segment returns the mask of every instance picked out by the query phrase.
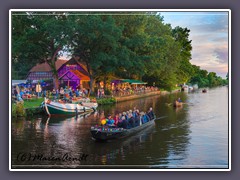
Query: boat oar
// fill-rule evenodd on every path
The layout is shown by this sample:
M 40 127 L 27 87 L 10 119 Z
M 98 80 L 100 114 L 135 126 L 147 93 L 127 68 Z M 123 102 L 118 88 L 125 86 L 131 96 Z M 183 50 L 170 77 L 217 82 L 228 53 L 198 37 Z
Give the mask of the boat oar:
M 155 119 L 156 120 L 162 119 L 165 118 L 169 116 L 167 116 L 162 116 Z

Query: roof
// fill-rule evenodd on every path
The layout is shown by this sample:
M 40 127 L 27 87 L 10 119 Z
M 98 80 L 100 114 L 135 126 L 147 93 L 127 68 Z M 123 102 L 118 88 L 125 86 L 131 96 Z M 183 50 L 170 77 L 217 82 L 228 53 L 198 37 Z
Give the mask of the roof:
M 26 80 L 12 80 L 12 86 L 14 86 L 22 83 L 26 83 L 28 81 Z
M 81 79 L 81 80 L 86 81 L 90 81 L 90 80 L 89 76 L 88 76 L 77 70 L 69 70 Z
M 52 71 L 51 68 L 47 62 L 43 62 L 45 63 L 38 64 L 31 69 L 30 72 L 47 72 Z M 57 70 L 65 63 L 68 61 L 66 60 L 60 59 L 56 61 L 55 64 Z
M 76 64 L 76 63 L 80 65 L 85 70 L 81 72 L 84 73 L 85 75 L 88 75 L 88 70 L 87 70 L 87 67 L 83 64 L 79 62 L 77 60 L 75 60 L 75 58 L 71 58 L 70 60 L 64 62 L 64 64 Z M 63 64 L 62 64 L 63 65 Z M 85 71 L 85 72 L 84 72 Z
M 90 81 L 90 78 L 78 70 L 68 70 L 70 71 L 66 71 L 61 77 L 58 78 L 61 79 L 69 72 L 70 72 L 76 76 L 83 81 Z
M 88 75 L 88 72 L 86 66 L 81 63 L 77 62 L 74 58 L 72 58 L 69 60 L 58 59 L 55 63 L 56 69 L 57 70 L 63 65 L 67 63 L 69 64 L 73 64 L 77 63 L 86 71 L 81 73 L 84 73 L 82 74 Z M 47 62 L 43 62 L 45 63 L 39 63 L 30 70 L 30 72 L 48 72 L 52 71 L 51 68 Z
M 129 79 L 121 79 L 117 80 L 113 80 L 112 82 L 119 83 L 124 83 L 137 84 L 146 84 L 148 83 L 139 80 Z
M 139 80 L 129 79 L 123 79 L 122 82 L 126 82 L 132 84 L 147 84 L 147 83 Z

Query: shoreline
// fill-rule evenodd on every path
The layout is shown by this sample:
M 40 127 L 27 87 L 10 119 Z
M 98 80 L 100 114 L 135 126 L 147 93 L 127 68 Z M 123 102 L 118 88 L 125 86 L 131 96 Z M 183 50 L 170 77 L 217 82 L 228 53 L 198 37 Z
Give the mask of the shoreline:
M 157 95 L 165 95 L 173 93 L 176 93 L 180 91 L 178 90 L 174 90 L 170 92 L 168 91 L 158 91 L 148 92 L 143 94 L 135 95 L 136 94 L 127 96 L 119 97 L 115 97 L 116 101 L 116 103 L 130 100 L 137 99 L 141 98 L 146 97 Z
M 130 100 L 143 98 L 157 95 L 165 95 L 173 93 L 176 93 L 180 91 L 178 90 L 174 90 L 170 92 L 168 91 L 162 91 L 158 90 L 158 91 L 147 92 L 143 94 L 141 94 L 135 95 L 137 94 L 125 96 L 119 97 L 111 97 L 115 99 L 115 102 L 111 102 L 114 103 L 122 102 Z M 37 107 L 35 106 L 36 107 L 31 107 L 23 108 L 25 112 L 22 114 L 26 114 L 24 115 L 22 116 L 32 116 L 37 114 L 41 114 L 44 113 L 42 109 L 38 105 Z M 22 117 L 21 115 L 17 114 L 16 116 L 18 117 Z M 107 105 L 105 104 L 98 104 L 101 105 Z

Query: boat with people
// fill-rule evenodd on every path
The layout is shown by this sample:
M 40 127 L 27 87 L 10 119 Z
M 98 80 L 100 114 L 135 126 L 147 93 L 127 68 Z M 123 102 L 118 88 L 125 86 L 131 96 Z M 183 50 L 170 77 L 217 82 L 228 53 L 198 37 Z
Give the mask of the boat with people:
M 183 103 L 180 97 L 178 99 L 173 102 L 173 107 L 182 107 L 183 105 Z
M 94 111 L 95 109 L 94 107 L 85 105 L 69 103 L 66 103 L 60 100 L 56 101 L 53 101 L 47 98 L 45 98 L 43 103 L 42 104 L 42 105 L 44 109 L 48 115 L 69 115 L 82 114 L 82 113 Z
M 206 93 L 207 91 L 208 90 L 204 89 L 203 88 L 202 93 Z
M 174 100 L 173 106 L 176 107 L 182 107 L 183 106 L 183 102 L 180 102 L 176 100 L 175 102 Z
M 111 121 L 111 115 L 108 116 L 108 118 L 101 121 L 101 125 L 98 125 L 92 126 L 90 131 L 94 140 L 106 141 L 108 140 L 124 138 L 134 134 L 141 131 L 150 126 L 154 124 L 156 117 L 151 108 L 148 113 L 143 113 L 145 112 L 138 113 L 138 115 L 134 117 L 132 115 L 126 114 L 124 113 L 126 112 L 120 113 L 118 113 L 123 115 L 121 117 L 117 115 L 115 117 L 117 116 L 119 120 L 123 120 L 116 124 L 116 118 L 114 122 L 113 118 Z M 128 116 L 130 118 L 125 118 Z M 131 110 L 130 113 L 132 113 Z

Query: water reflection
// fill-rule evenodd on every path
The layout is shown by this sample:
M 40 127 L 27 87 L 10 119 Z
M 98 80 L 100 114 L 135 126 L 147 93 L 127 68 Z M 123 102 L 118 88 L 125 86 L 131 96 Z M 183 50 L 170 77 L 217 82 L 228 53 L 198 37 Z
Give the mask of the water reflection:
M 65 117 L 37 117 L 31 120 L 22 119 L 12 120 L 12 161 L 15 165 L 19 164 L 62 165 L 73 165 L 76 167 L 85 167 L 82 165 L 96 165 L 96 167 L 101 167 L 101 165 L 145 165 L 152 166 L 159 168 L 171 168 L 180 165 L 192 165 L 193 168 L 197 164 L 204 165 L 218 163 L 227 164 L 227 132 L 225 128 L 227 113 L 222 106 L 221 112 L 217 114 L 219 109 L 214 106 L 203 108 L 203 104 L 214 101 L 217 97 L 213 91 L 215 91 L 218 96 L 223 90 L 216 89 L 214 90 L 208 90 L 209 94 L 203 94 L 198 92 L 189 94 L 185 93 L 180 93 L 163 96 L 156 96 L 124 102 L 109 106 L 100 106 L 97 112 L 91 113 L 83 116 L 63 118 Z M 143 131 L 125 139 L 113 140 L 105 143 L 93 141 L 90 132 L 90 126 L 101 123 L 98 121 L 107 114 L 113 114 L 133 109 L 134 106 L 141 110 L 146 111 L 152 106 L 157 117 L 164 116 L 168 116 L 163 119 L 156 120 L 154 125 L 147 128 Z M 52 156 L 58 156 L 67 153 L 73 156 L 77 156 L 83 153 L 89 154 L 87 161 L 65 162 L 61 161 L 55 162 L 40 161 L 34 162 L 30 161 L 24 162 L 18 161 L 16 157 L 20 152 L 41 153 Z M 179 97 L 186 103 L 182 108 L 174 108 L 168 104 L 172 102 Z M 215 147 L 222 151 L 217 151 L 218 157 L 211 155 Z M 222 119 L 218 123 L 223 126 L 216 128 L 216 119 Z M 227 100 L 225 96 L 221 96 L 226 100 L 219 100 L 223 103 Z M 210 132 L 209 127 L 217 129 Z M 199 161 L 199 159 L 205 159 L 205 161 Z M 213 148 L 209 142 L 214 144 Z M 205 152 L 200 152 L 202 148 Z

